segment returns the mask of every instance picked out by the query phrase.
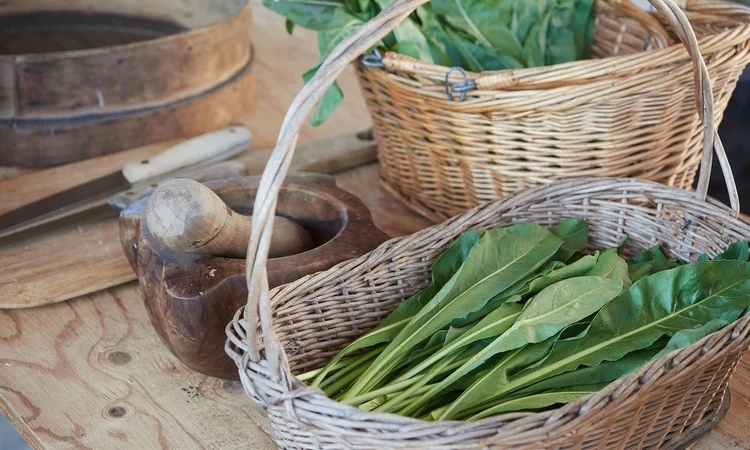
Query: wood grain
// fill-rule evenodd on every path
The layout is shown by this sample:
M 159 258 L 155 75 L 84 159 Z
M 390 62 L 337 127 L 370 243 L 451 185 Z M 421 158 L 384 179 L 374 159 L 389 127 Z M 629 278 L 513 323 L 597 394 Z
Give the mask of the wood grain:
M 177 357 L 189 367 L 209 375 L 239 379 L 236 367 L 224 350 L 226 339 L 225 328 L 239 308 L 246 303 L 247 295 L 245 259 L 191 254 L 173 251 L 158 244 L 145 220 L 148 200 L 137 202 L 123 212 L 121 223 L 121 238 L 131 264 L 137 272 L 149 316 L 163 341 Z M 334 177 L 318 174 L 296 174 L 288 177 L 279 199 L 277 210 L 280 216 L 292 218 L 297 223 L 304 225 L 317 245 L 309 251 L 286 257 L 270 258 L 267 265 L 269 286 L 273 287 L 290 282 L 308 274 L 328 269 L 337 263 L 360 256 L 390 238 L 373 225 L 370 213 L 364 204 L 351 194 L 336 187 Z M 238 211 L 248 211 L 256 195 L 260 176 L 207 182 L 205 186 L 218 196 L 218 201 Z
M 11 60 L 0 58 L 0 119 L 7 119 L 14 116 L 16 109 L 16 102 L 14 92 L 15 86 L 13 70 L 13 63 Z
M 0 308 L 33 306 L 61 301 L 137 279 L 119 248 L 118 228 L 116 218 L 103 222 L 61 232 L 27 244 L 12 255 L 0 253 Z M 249 174 L 260 174 L 271 151 L 259 151 L 273 146 L 281 122 L 289 104 L 302 85 L 301 75 L 318 60 L 317 48 L 309 45 L 315 34 L 298 29 L 291 38 L 285 34 L 283 19 L 254 2 L 254 41 L 256 45 L 257 108 L 240 120 L 253 131 L 253 150 L 240 158 L 247 165 Z M 345 102 L 333 114 L 328 124 L 315 128 L 306 125 L 299 140 L 303 143 L 326 139 L 312 147 L 300 147 L 293 163 L 293 170 L 332 172 L 374 160 L 374 147 L 371 142 L 353 142 L 353 138 L 333 139 L 343 132 L 367 129 L 371 123 L 352 69 L 348 69 L 339 81 L 346 94 Z M 179 139 L 164 142 L 54 168 L 36 171 L 0 181 L 0 214 L 22 205 L 119 169 L 126 163 L 147 158 L 179 142 Z M 356 148 L 355 152 L 341 159 L 342 149 Z M 70 252 L 70 248 L 85 248 L 88 253 Z M 287 57 L 277 58 L 283 52 Z M 16 171 L 6 168 L 6 172 Z
M 51 119 L 115 113 L 167 105 L 181 99 L 187 99 L 208 91 L 236 76 L 251 59 L 250 37 L 251 9 L 249 5 L 239 13 L 212 27 L 195 30 L 133 44 L 99 48 L 87 51 L 71 52 L 67 55 L 42 53 L 14 56 L 14 71 L 16 79 L 17 119 Z
M 137 284 L 131 283 L 67 302 L 28 310 L 0 311 L 0 408 L 36 449 L 174 449 L 276 448 L 269 438 L 270 428 L 261 410 L 244 394 L 238 384 L 200 375 L 180 363 L 162 344 L 151 326 Z M 337 175 L 338 183 L 363 199 L 375 216 L 377 225 L 393 235 L 410 233 L 427 226 L 428 222 L 397 203 L 377 185 L 377 165 L 371 165 Z M 740 363 L 730 384 L 734 400 L 728 414 L 711 432 L 697 443 L 693 450 L 750 450 L 750 434 L 746 420 L 750 413 L 750 356 L 746 356 Z M 116 406 L 126 408 L 123 419 L 113 419 L 105 412 Z M 128 361 L 116 366 L 112 361 Z
M 131 148 L 182 136 L 191 137 L 239 123 L 247 125 L 240 117 L 254 105 L 253 89 L 255 73 L 251 65 L 230 82 L 185 102 L 176 102 L 166 107 L 150 108 L 137 112 L 130 112 L 96 121 L 68 121 L 52 122 L 31 120 L 0 123 L 0 164 L 30 167 L 47 167 L 125 150 Z
M 255 407 L 237 383 L 204 376 L 186 369 L 159 341 L 149 321 L 135 285 L 129 285 L 71 302 L 48 307 L 43 315 L 31 310 L 0 313 L 0 407 L 20 429 L 24 436 L 35 449 L 210 449 L 233 448 L 272 449 L 268 426 L 260 408 Z
M 150 323 L 137 283 L 131 283 L 69 301 L 32 309 L 0 311 L 0 408 L 35 449 L 224 449 L 275 449 L 267 420 L 260 409 L 244 393 L 237 382 L 223 382 L 187 369 L 163 346 Z M 258 108 L 248 118 L 258 148 L 270 148 L 289 103 L 301 86 L 300 74 L 317 61 L 313 34 L 298 30 L 287 38 L 280 18 L 259 7 L 255 9 L 255 38 L 258 54 Z M 377 165 L 368 165 L 336 175 L 339 186 L 361 198 L 374 214 L 375 225 L 392 236 L 408 235 L 431 224 L 407 209 L 379 187 Z M 750 354 L 741 361 L 730 384 L 734 398 L 729 412 L 710 434 L 700 440 L 693 450 L 750 450 Z M 124 160 L 102 160 L 78 171 L 39 172 L 32 183 L 0 184 L 0 208 L 7 209 L 54 192 L 61 183 L 72 185 L 86 180 L 86 169 L 103 174 L 121 166 Z M 324 127 L 303 129 L 301 143 L 359 128 L 370 123 L 350 68 L 340 81 L 347 100 Z M 136 150 L 147 156 L 156 152 L 153 148 Z M 112 237 L 115 232 L 99 229 L 100 236 Z M 8 185 L 19 195 L 6 195 Z M 98 242 L 92 229 L 91 243 Z M 0 255 L 0 268 L 7 261 Z M 0 299 L 8 297 L 0 291 Z
M 235 258 L 244 258 L 248 241 L 250 237 L 252 216 L 238 213 L 231 208 L 213 191 L 201 183 L 186 178 L 163 181 L 148 199 L 145 217 L 146 227 L 158 243 L 172 251 L 196 254 L 221 256 Z M 313 249 L 314 244 L 310 235 L 303 227 L 292 220 L 277 214 L 273 226 L 273 236 L 269 249 L 269 257 L 287 256 Z
M 5 262 L 0 267 L 0 308 L 25 308 L 62 301 L 136 279 L 136 275 L 119 249 L 117 218 L 82 224 L 78 227 L 61 229 L 39 238 L 0 249 L 0 260 Z M 129 161 L 145 159 L 175 143 L 175 141 L 77 163 L 62 167 L 35 172 L 0 182 L 0 214 L 23 204 L 115 170 L 123 164 L 123 159 Z M 299 155 L 292 161 L 292 170 L 328 172 L 362 164 L 375 159 L 375 148 L 372 141 L 359 139 L 354 134 L 347 133 L 301 146 Z M 249 174 L 261 174 L 271 150 L 248 151 L 238 159 L 247 166 Z M 71 252 L 70 248 L 85 249 L 81 252 Z
M 127 44 L 101 47 L 101 42 L 92 43 L 92 48 L 44 53 L 0 55 L 0 164 L 34 167 L 57 165 L 177 137 L 191 137 L 235 122 L 252 107 L 253 73 L 253 54 L 251 46 L 251 7 L 246 0 L 234 0 L 224 4 L 203 0 L 196 13 L 210 9 L 219 20 L 188 29 L 173 21 L 164 24 L 162 18 L 149 16 L 152 8 L 142 7 L 137 15 L 143 19 L 112 14 L 107 1 L 88 5 L 77 11 L 78 22 L 71 11 L 65 11 L 56 21 L 54 5 L 37 5 L 44 13 L 36 16 L 27 10 L 24 16 L 10 16 L 8 1 L 0 3 L 0 28 L 11 26 L 30 30 L 24 36 L 12 35 L 8 39 L 30 42 L 36 39 L 33 29 L 45 31 L 40 22 L 72 26 L 81 23 L 78 35 L 86 33 L 85 22 L 99 16 L 98 29 L 163 27 L 167 34 Z M 96 39 L 96 26 L 93 32 L 89 39 Z

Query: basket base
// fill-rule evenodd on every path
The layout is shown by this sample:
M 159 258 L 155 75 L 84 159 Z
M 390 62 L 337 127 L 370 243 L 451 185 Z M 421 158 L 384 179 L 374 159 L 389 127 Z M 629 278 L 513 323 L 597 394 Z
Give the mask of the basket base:
M 688 450 L 692 449 L 696 442 L 702 437 L 711 431 L 724 417 L 728 412 L 731 402 L 731 394 L 728 388 L 718 408 L 706 415 L 704 419 L 695 429 L 681 437 L 678 441 L 669 444 L 661 450 Z
M 381 187 L 398 201 L 406 206 L 413 211 L 434 222 L 438 223 L 442 222 L 451 217 L 450 215 L 444 215 L 435 211 L 418 201 L 402 194 L 398 188 L 392 185 L 381 176 L 379 180 Z M 457 212 L 458 215 L 461 212 Z

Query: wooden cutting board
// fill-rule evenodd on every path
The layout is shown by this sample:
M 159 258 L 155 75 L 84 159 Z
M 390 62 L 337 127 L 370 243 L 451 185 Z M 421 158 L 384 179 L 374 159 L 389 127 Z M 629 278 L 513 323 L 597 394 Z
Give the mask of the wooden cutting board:
M 126 259 L 120 244 L 118 218 L 89 223 L 48 234 L 35 239 L 14 244 L 0 250 L 0 308 L 4 309 L 33 307 L 62 301 L 134 280 L 136 276 Z M 0 181 L 0 214 L 51 194 L 117 170 L 127 162 L 145 159 L 179 142 L 169 141 L 50 169 L 24 174 Z M 376 159 L 376 145 L 367 132 L 346 134 L 302 145 L 298 148 L 290 171 L 301 171 L 331 173 L 371 162 Z M 238 157 L 251 175 L 261 173 L 272 150 L 250 150 Z

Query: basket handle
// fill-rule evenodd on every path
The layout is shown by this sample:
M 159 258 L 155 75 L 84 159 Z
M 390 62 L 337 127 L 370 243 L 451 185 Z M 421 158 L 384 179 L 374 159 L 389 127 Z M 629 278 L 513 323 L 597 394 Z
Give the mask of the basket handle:
M 256 327 L 260 325 L 269 373 L 274 380 L 281 383 L 288 391 L 292 390 L 293 382 L 286 355 L 273 327 L 266 267 L 272 229 L 272 222 L 280 188 L 289 168 L 294 153 L 299 132 L 307 117 L 328 88 L 344 69 L 383 38 L 420 5 L 430 0 L 395 0 L 373 19 L 367 22 L 336 46 L 311 80 L 305 84 L 291 104 L 282 124 L 277 142 L 261 178 L 253 210 L 252 233 L 248 244 L 246 272 L 248 288 L 248 300 L 245 312 L 248 346 L 247 357 L 254 362 L 260 362 L 261 356 Z M 670 0 L 649 0 L 665 17 L 685 45 L 693 61 L 695 72 L 696 97 L 700 116 L 703 120 L 705 134 L 698 195 L 705 200 L 710 172 L 713 147 L 719 156 L 734 208 L 738 212 L 737 192 L 722 145 L 715 131 L 713 108 L 713 98 L 707 69 L 698 49 L 697 39 L 684 13 Z

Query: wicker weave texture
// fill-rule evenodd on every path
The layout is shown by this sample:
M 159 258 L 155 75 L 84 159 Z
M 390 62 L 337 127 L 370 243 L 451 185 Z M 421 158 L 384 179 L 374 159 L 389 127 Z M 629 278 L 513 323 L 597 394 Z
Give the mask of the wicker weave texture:
M 568 179 L 522 191 L 485 204 L 411 236 L 389 241 L 368 254 L 269 292 L 266 267 L 276 201 L 293 155 L 300 128 L 333 81 L 351 62 L 386 35 L 425 0 L 395 0 L 376 17 L 348 36 L 334 49 L 313 78 L 302 89 L 288 111 L 256 196 L 247 255 L 248 304 L 227 327 L 227 351 L 237 364 L 246 393 L 267 408 L 279 446 L 292 449 L 535 449 L 662 448 L 691 433 L 721 399 L 738 360 L 750 343 L 750 313 L 689 347 L 676 351 L 607 386 L 603 390 L 553 411 L 504 415 L 473 422 L 445 421 L 428 422 L 391 414 L 368 412 L 330 400 L 320 390 L 307 387 L 293 375 L 303 370 L 322 366 L 341 348 L 376 325 L 405 298 L 427 283 L 431 263 L 466 229 L 491 228 L 529 220 L 549 227 L 568 217 L 584 217 L 590 222 L 592 248 L 615 247 L 623 235 L 629 235 L 627 252 L 636 252 L 659 242 L 674 255 L 690 261 L 702 253 L 716 255 L 730 243 L 750 236 L 750 226 L 739 219 L 739 200 L 725 151 L 715 130 L 714 101 L 707 68 L 687 18 L 671 0 L 649 0 L 665 18 L 693 58 L 698 110 L 704 124 L 701 170 L 696 193 L 638 178 L 594 178 Z M 706 198 L 713 149 L 724 172 L 733 210 Z M 592 79 L 603 83 L 613 70 L 607 58 L 591 62 L 584 73 L 565 74 L 565 81 Z M 505 74 L 476 80 L 485 87 L 516 82 Z M 523 81 L 549 85 L 560 75 L 543 71 Z M 618 57 L 616 70 L 640 64 L 642 55 Z M 682 52 L 666 49 L 658 61 L 665 63 L 683 58 Z M 638 21 L 657 34 L 659 29 L 642 16 Z M 656 56 L 659 51 L 645 52 L 646 57 Z M 569 102 L 592 101 L 575 97 Z M 471 107 L 469 100 L 460 107 Z
M 638 252 L 660 242 L 674 255 L 693 260 L 702 253 L 719 254 L 728 243 L 750 235 L 750 227 L 736 219 L 721 205 L 703 203 L 690 192 L 637 179 L 601 179 L 591 180 L 567 180 L 502 199 L 405 238 L 391 240 L 372 253 L 319 274 L 308 277 L 272 292 L 271 304 L 274 330 L 286 353 L 292 372 L 298 373 L 325 365 L 338 351 L 381 321 L 394 307 L 429 281 L 429 267 L 459 233 L 469 229 L 499 227 L 527 219 L 550 227 L 569 216 L 584 217 L 591 223 L 591 248 L 615 247 L 624 233 L 629 236 L 627 254 Z M 533 448 L 538 449 L 661 449 L 694 429 L 711 409 L 711 403 L 722 398 L 737 361 L 750 343 L 750 315 L 688 348 L 677 351 L 608 386 L 605 390 L 551 412 L 500 416 L 476 422 L 424 422 L 394 415 L 369 413 L 330 400 L 317 390 L 307 390 L 299 383 L 292 387 L 300 390 L 290 402 L 279 401 L 287 397 L 263 365 L 248 361 L 244 323 L 241 310 L 230 327 L 230 352 L 243 369 L 254 374 L 255 398 L 267 406 L 279 446 L 292 449 L 372 449 L 376 448 L 475 449 Z
M 485 202 L 530 187 L 568 177 L 639 177 L 686 189 L 691 187 L 700 162 L 702 129 L 695 107 L 692 88 L 693 70 L 690 59 L 676 39 L 666 31 L 661 39 L 653 38 L 659 34 L 609 4 L 608 0 L 599 0 L 593 54 L 596 59 L 550 67 L 468 75 L 486 87 L 469 92 L 465 101 L 448 101 L 445 92 L 446 67 L 424 64 L 410 58 L 390 53 L 385 56 L 386 70 L 358 65 L 357 72 L 378 140 L 382 182 L 385 188 L 414 210 L 438 222 Z M 741 72 L 750 59 L 750 15 L 745 7 L 727 7 L 723 2 L 688 2 L 687 13 L 699 38 L 712 80 L 715 100 L 715 120 L 718 125 Z M 646 52 L 642 49 L 662 46 L 666 48 Z

